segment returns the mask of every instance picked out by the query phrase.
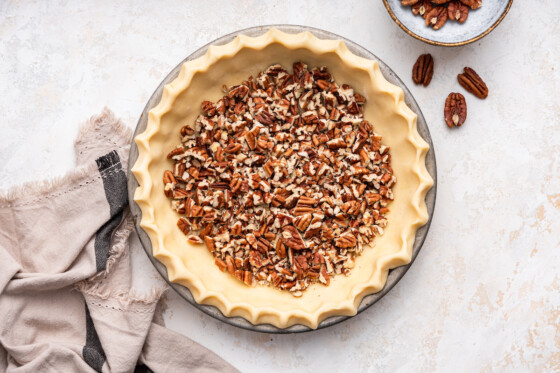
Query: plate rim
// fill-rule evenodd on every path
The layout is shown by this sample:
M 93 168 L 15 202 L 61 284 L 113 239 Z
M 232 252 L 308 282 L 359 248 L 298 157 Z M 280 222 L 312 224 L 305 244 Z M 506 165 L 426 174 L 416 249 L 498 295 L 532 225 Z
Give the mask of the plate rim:
M 139 119 L 132 138 L 129 156 L 127 181 L 129 205 L 135 228 L 142 246 L 148 257 L 158 272 L 168 284 L 172 288 L 186 301 L 199 310 L 216 319 L 233 326 L 252 331 L 274 334 L 282 334 L 299 333 L 322 329 L 342 322 L 361 313 L 378 301 L 392 289 L 403 277 L 415 260 L 427 236 L 432 220 L 435 208 L 437 184 L 437 172 L 435 152 L 427 123 L 416 101 L 406 86 L 393 70 L 374 54 L 358 44 L 334 33 L 313 27 L 287 24 L 272 24 L 246 28 L 227 34 L 216 39 L 199 48 L 185 58 L 170 71 L 154 91 L 147 102 Z M 411 260 L 407 265 L 398 267 L 389 271 L 386 283 L 381 291 L 365 296 L 360 303 L 356 315 L 350 316 L 332 316 L 322 321 L 316 329 L 298 324 L 282 329 L 269 324 L 259 324 L 255 325 L 240 317 L 225 317 L 217 307 L 196 303 L 187 287 L 169 281 L 166 267 L 153 256 L 150 239 L 140 225 L 142 213 L 139 207 L 134 200 L 134 196 L 138 183 L 131 171 L 138 157 L 138 148 L 134 140 L 138 134 L 143 132 L 147 126 L 148 113 L 160 100 L 165 85 L 174 80 L 184 62 L 194 59 L 205 53 L 209 46 L 227 43 L 240 34 L 260 35 L 272 27 L 288 33 L 297 33 L 307 31 L 322 39 L 329 39 L 342 40 L 354 54 L 377 61 L 384 76 L 388 81 L 400 87 L 405 92 L 405 103 L 418 115 L 417 124 L 419 134 L 431 146 L 426 156 L 426 168 L 435 182 L 425 197 L 429 217 L 428 222 L 416 231 Z
M 455 42 L 451 43 L 447 42 L 441 42 L 425 38 L 413 32 L 409 29 L 397 18 L 387 0 L 383 0 L 384 5 L 386 9 L 390 16 L 397 25 L 408 34 L 413 37 L 419 40 L 432 45 L 448 47 L 454 47 L 466 45 L 477 41 L 481 39 L 487 35 L 495 29 L 502 21 L 508 13 L 510 9 L 513 4 L 513 0 L 508 0 L 508 4 L 506 8 L 500 17 L 486 30 L 482 33 L 470 39 L 465 40 L 460 42 Z

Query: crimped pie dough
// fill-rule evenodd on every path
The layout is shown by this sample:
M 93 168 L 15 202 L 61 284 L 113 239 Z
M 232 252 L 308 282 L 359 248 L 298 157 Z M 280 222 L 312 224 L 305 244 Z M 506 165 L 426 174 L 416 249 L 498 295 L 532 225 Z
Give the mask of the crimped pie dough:
M 410 263 L 416 230 L 429 220 L 424 199 L 433 182 L 425 166 L 425 156 L 430 146 L 418 134 L 416 124 L 417 116 L 406 106 L 402 89 L 386 81 L 376 62 L 353 55 L 342 41 L 317 39 L 312 33 L 288 34 L 273 28 L 259 37 L 240 36 L 224 46 L 211 46 L 205 55 L 183 65 L 178 77 L 164 88 L 161 102 L 150 111 L 146 130 L 135 138 L 140 155 L 132 170 L 139 183 L 134 197 L 142 212 L 141 226 L 150 237 L 154 256 L 166 266 L 169 280 L 188 287 L 197 303 L 215 305 L 225 316 L 240 316 L 255 324 L 269 323 L 281 329 L 299 323 L 314 328 L 327 317 L 355 315 L 363 297 L 381 290 L 385 284 L 389 269 Z M 391 148 L 391 164 L 398 181 L 393 187 L 394 198 L 387 216 L 388 224 L 383 235 L 374 238 L 374 248 L 366 248 L 358 258 L 350 276 L 334 276 L 329 286 L 315 284 L 309 287 L 299 299 L 288 292 L 265 286 L 249 287 L 215 266 L 212 254 L 202 245 L 190 245 L 176 224 L 178 216 L 171 208 L 163 192 L 162 174 L 171 165 L 165 156 L 174 147 L 180 128 L 186 124 L 194 122 L 199 113 L 202 100 L 216 101 L 223 96 L 222 85 L 232 86 L 276 63 L 289 67 L 294 61 L 301 61 L 311 66 L 327 66 L 337 82 L 349 84 L 367 99 L 364 109 L 364 117 L 373 124 L 375 132 L 383 136 L 383 143 Z

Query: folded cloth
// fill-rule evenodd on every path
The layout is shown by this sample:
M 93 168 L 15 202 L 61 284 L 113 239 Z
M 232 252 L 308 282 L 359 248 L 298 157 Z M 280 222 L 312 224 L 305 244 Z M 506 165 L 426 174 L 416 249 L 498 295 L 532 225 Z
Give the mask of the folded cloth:
M 143 297 L 131 290 L 131 271 L 128 242 L 133 226 L 128 210 L 126 171 L 131 132 L 107 110 L 82 126 L 75 144 L 77 169 L 56 180 L 26 184 L 0 195 L 0 372 L 151 372 L 234 372 L 238 371 L 213 353 L 183 336 L 166 329 L 156 306 L 165 288 L 155 289 Z

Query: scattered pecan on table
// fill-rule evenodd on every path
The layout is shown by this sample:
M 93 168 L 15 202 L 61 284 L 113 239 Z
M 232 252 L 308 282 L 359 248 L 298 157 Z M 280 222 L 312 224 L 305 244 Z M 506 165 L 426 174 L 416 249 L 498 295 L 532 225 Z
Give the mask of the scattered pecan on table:
M 249 285 L 256 283 L 290 291 L 296 297 L 312 283 L 318 282 L 329 286 L 331 275 L 346 274 L 354 267 L 355 259 L 377 234 L 382 234 L 387 222 L 388 203 L 393 199 L 392 185 L 397 182 L 390 164 L 389 148 L 382 144 L 372 125 L 364 119 L 362 111 L 366 99 L 346 84 L 338 85 L 325 67 L 308 69 L 303 63 L 296 62 L 291 73 L 279 65 L 272 65 L 258 75 L 228 89 L 226 96 L 214 103 L 208 101 L 202 102 L 202 113 L 195 122 L 181 129 L 182 143 L 167 156 L 174 162 L 173 171 L 166 171 L 163 176 L 165 194 L 171 199 L 171 206 L 181 216 L 177 224 L 191 243 L 204 243 L 214 257 L 216 266 Z
M 489 91 L 486 84 L 480 77 L 473 69 L 469 67 L 464 67 L 464 73 L 458 74 L 457 79 L 461 86 L 471 93 L 477 97 L 481 99 L 485 99 L 488 95 Z
M 445 103 L 444 112 L 444 117 L 447 124 L 449 128 L 458 127 L 463 125 L 466 120 L 467 114 L 467 110 L 466 101 L 463 95 L 459 93 L 450 93 L 447 98 Z
M 418 58 L 413 67 L 412 74 L 412 78 L 415 84 L 423 84 L 424 86 L 428 86 L 433 76 L 434 68 L 434 64 L 433 57 L 429 54 L 421 54 Z

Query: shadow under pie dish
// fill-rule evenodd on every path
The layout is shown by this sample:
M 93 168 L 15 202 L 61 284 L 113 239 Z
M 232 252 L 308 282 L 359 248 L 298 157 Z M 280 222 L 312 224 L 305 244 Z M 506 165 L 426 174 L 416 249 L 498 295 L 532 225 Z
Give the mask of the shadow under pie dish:
M 154 256 L 166 266 L 169 279 L 188 288 L 197 302 L 216 306 L 225 316 L 240 316 L 255 324 L 269 323 L 282 329 L 298 323 L 315 329 L 324 318 L 335 315 L 354 315 L 363 297 L 381 290 L 384 286 L 388 270 L 409 263 L 416 230 L 427 222 L 428 216 L 423 198 L 433 183 L 423 163 L 428 147 L 416 131 L 416 115 L 404 103 L 402 90 L 386 81 L 382 75 L 376 62 L 353 55 L 341 41 L 318 39 L 310 33 L 288 34 L 272 29 L 257 38 L 242 36 L 223 46 L 211 46 L 203 57 L 185 63 L 176 79 L 165 87 L 160 103 L 150 111 L 146 131 L 136 137 L 139 154 L 132 171 L 139 183 L 134 198 L 142 212 L 141 226 L 150 239 Z M 375 238 L 373 248 L 365 247 L 348 276 L 340 275 L 332 277 L 329 286 L 316 282 L 295 298 L 290 292 L 263 285 L 248 286 L 215 265 L 213 255 L 202 245 L 191 245 L 176 224 L 181 216 L 171 209 L 169 200 L 164 194 L 165 186 L 161 176 L 174 165 L 166 156 L 181 140 L 180 132 L 184 125 L 193 125 L 201 113 L 202 101 L 218 102 L 224 95 L 222 85 L 234 86 L 275 64 L 279 64 L 291 71 L 292 63 L 303 60 L 310 67 L 326 66 L 338 84 L 347 83 L 368 100 L 363 105 L 364 116 L 373 126 L 373 130 L 382 136 L 384 145 L 390 147 L 391 164 L 398 182 L 393 186 L 394 200 L 389 206 L 391 211 L 387 216 L 388 224 L 383 235 Z

